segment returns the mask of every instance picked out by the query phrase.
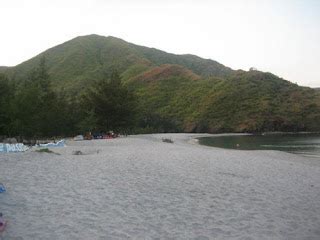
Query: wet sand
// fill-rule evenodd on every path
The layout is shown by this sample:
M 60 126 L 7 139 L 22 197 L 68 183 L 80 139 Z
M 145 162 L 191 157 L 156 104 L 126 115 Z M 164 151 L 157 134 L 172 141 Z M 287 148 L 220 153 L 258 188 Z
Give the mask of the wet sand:
M 5 184 L 8 192 L 0 194 L 0 210 L 8 221 L 8 226 L 0 239 L 233 239 L 320 239 L 320 167 L 319 160 L 276 151 L 244 151 L 221 149 L 198 145 L 194 138 L 202 135 L 184 134 L 157 134 L 153 135 L 140 135 L 108 140 L 80 141 L 82 142 L 67 141 L 67 147 L 51 149 L 57 154 L 40 153 L 32 151 L 22 153 L 0 154 L 0 182 Z M 164 143 L 160 140 L 164 137 L 171 138 L 175 143 Z M 82 151 L 85 155 L 73 155 L 73 151 Z

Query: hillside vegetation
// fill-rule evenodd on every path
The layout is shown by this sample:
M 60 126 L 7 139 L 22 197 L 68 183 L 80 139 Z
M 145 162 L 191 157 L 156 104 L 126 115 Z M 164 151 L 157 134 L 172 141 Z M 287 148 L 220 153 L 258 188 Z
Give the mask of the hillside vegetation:
M 135 45 L 114 37 L 106 37 L 95 35 L 78 37 L 50 49 L 27 61 L 7 70 L 10 77 L 20 80 L 37 65 L 42 57 L 45 55 L 48 71 L 57 89 L 65 88 L 69 91 L 74 92 L 82 89 L 92 82 L 93 79 L 101 79 L 110 73 L 112 69 L 117 69 L 121 74 L 131 68 L 130 77 L 150 66 L 156 66 L 162 64 L 177 64 L 187 68 L 199 75 L 204 76 L 226 76 L 234 71 L 214 61 L 204 59 L 190 55 L 177 55 L 168 53 L 158 50 Z
M 2 66 L 0 66 L 0 73 L 5 73 L 8 69 L 8 67 Z
M 20 85 L 39 64 L 44 57 L 46 63 L 46 69 L 50 79 L 50 85 L 59 98 L 64 97 L 69 105 L 78 106 L 88 91 L 100 81 L 108 79 L 111 73 L 116 70 L 120 74 L 122 83 L 136 98 L 136 114 L 131 114 L 136 122 L 130 121 L 130 128 L 137 132 L 251 132 L 274 131 L 320 131 L 320 92 L 310 88 L 302 87 L 280 78 L 272 74 L 258 71 L 235 71 L 215 61 L 206 59 L 191 55 L 177 55 L 168 53 L 155 49 L 136 45 L 117 38 L 91 35 L 76 38 L 52 48 L 29 60 L 14 67 L 1 69 L 10 79 L 13 85 Z M 77 119 L 82 120 L 88 117 L 73 111 L 72 122 L 68 125 L 74 132 L 79 131 Z M 91 121 L 90 127 L 85 125 L 81 124 L 81 130 L 95 128 Z M 110 116 L 113 121 L 118 121 Z

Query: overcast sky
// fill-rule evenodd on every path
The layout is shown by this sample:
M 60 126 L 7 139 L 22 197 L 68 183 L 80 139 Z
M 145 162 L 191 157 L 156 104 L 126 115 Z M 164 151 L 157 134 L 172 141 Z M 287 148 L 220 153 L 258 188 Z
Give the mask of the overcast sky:
M 303 86 L 320 87 L 320 0 L 184 0 L 55 0 L 2 0 L 0 4 L 0 66 L 14 66 L 49 48 L 80 35 L 95 34 L 118 37 L 133 43 L 150 47 L 154 47 L 171 53 L 182 54 L 188 53 L 215 60 L 234 69 L 247 69 L 254 67 L 262 71 L 268 71 Z

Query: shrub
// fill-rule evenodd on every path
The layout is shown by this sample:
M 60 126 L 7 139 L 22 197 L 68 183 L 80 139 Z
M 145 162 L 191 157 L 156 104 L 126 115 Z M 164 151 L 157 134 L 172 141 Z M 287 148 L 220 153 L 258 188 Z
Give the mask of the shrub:
M 54 152 L 47 148 L 44 148 L 36 150 L 36 152 L 43 153 L 49 153 L 58 154 L 59 156 L 59 154 Z

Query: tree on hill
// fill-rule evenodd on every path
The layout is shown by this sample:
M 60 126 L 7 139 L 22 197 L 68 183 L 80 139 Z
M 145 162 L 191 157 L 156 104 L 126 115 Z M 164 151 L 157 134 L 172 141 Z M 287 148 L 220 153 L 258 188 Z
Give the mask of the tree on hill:
M 11 116 L 12 120 L 12 129 L 14 129 L 16 135 L 21 135 L 25 137 L 46 137 L 66 134 L 65 122 L 66 104 L 64 99 L 60 99 L 52 89 L 50 77 L 47 71 L 45 60 L 46 59 L 42 58 L 38 67 L 33 70 L 21 85 L 17 87 L 14 98 L 12 102 Z
M 8 78 L 4 74 L 0 74 L 0 135 L 10 135 L 9 124 L 10 126 L 10 117 L 11 105 L 11 101 L 13 97 L 13 87 L 9 82 Z
M 118 131 L 126 131 L 134 126 L 135 122 L 137 101 L 135 95 L 130 91 L 121 83 L 121 79 L 117 71 L 113 71 L 110 77 L 97 82 L 89 92 L 84 96 L 83 101 L 86 111 L 86 117 L 84 120 L 88 125 L 87 130 L 107 131 L 111 130 Z

